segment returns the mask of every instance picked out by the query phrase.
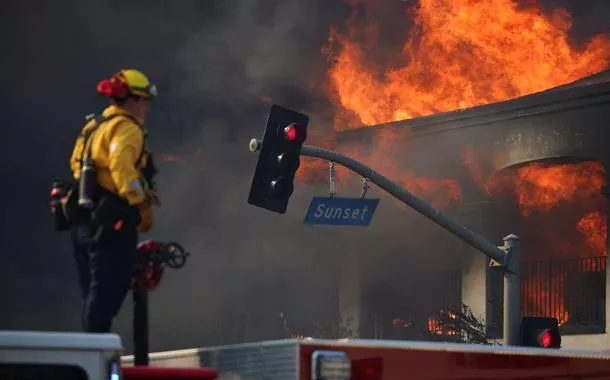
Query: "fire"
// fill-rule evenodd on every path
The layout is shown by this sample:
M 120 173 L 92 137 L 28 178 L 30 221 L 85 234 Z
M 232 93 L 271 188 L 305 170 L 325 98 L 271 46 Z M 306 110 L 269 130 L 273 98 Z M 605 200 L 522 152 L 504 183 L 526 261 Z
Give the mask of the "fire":
M 325 91 L 336 107 L 334 127 L 337 131 L 369 125 L 373 125 L 507 100 L 570 82 L 605 69 L 609 64 L 610 39 L 603 35 L 594 36 L 583 48 L 571 47 L 568 36 L 571 25 L 570 14 L 563 8 L 545 15 L 537 6 L 519 7 L 514 0 L 477 1 L 469 0 L 420 0 L 418 6 L 405 13 L 405 22 L 409 17 L 415 24 L 405 36 L 400 53 L 384 62 L 372 62 L 376 52 L 384 48 L 377 36 L 383 21 L 359 14 L 359 10 L 379 6 L 378 2 L 352 0 L 354 11 L 344 32 L 332 26 L 329 36 L 329 45 L 323 49 L 329 61 Z M 356 147 L 347 152 L 343 145 L 341 151 L 369 164 L 384 175 L 401 183 L 404 187 L 441 209 L 461 201 L 461 190 L 457 182 L 450 179 L 436 179 L 419 176 L 400 166 L 392 156 L 407 148 L 408 136 L 396 136 L 397 132 L 386 126 L 377 133 L 377 141 L 372 152 L 364 152 Z M 327 178 L 328 172 L 323 163 L 303 160 L 298 179 L 305 182 Z M 338 182 L 344 182 L 348 176 L 342 175 Z M 334 144 L 326 137 L 326 146 Z
M 610 39 L 603 35 L 594 36 L 580 51 L 570 45 L 568 35 L 571 25 L 571 15 L 564 9 L 556 9 L 549 15 L 545 15 L 538 6 L 520 7 L 512 0 L 475 1 L 471 0 L 419 0 L 419 5 L 410 12 L 415 25 L 407 36 L 401 52 L 394 62 L 370 62 L 367 57 L 378 48 L 375 32 L 379 30 L 381 20 L 358 23 L 357 12 L 350 20 L 345 34 L 332 27 L 329 38 L 330 47 L 324 50 L 331 63 L 328 73 L 329 85 L 328 92 L 340 110 L 335 121 L 336 130 L 377 124 L 502 101 L 551 88 L 603 70 L 607 67 Z M 359 44 L 358 40 L 368 41 L 367 47 Z
M 563 264 L 550 266 L 548 270 L 542 271 L 536 270 L 525 273 L 522 278 L 522 286 L 523 298 L 528 305 L 528 314 L 549 315 L 556 317 L 562 324 L 568 322 L 570 315 L 569 305 L 565 304 L 565 295 L 568 290 L 568 273 L 575 273 L 599 272 L 603 270 L 601 261 L 595 259 L 606 255 L 607 234 L 606 203 L 601 191 L 606 182 L 604 166 L 599 161 L 584 161 L 575 163 L 547 163 L 535 162 L 524 165 L 513 170 L 509 169 L 503 171 L 486 183 L 486 188 L 493 197 L 500 190 L 512 190 L 517 204 L 529 237 L 528 243 L 524 245 L 524 261 L 557 260 Z M 552 283 L 552 289 L 546 282 Z
M 486 185 L 487 190 L 492 194 L 500 189 L 510 187 L 515 194 L 521 214 L 525 217 L 548 214 L 562 205 L 570 204 L 581 211 L 574 229 L 583 235 L 587 246 L 580 249 L 580 257 L 601 256 L 606 256 L 606 245 L 607 225 L 605 215 L 602 209 L 605 205 L 602 194 L 602 189 L 606 182 L 604 166 L 598 161 L 585 161 L 576 163 L 560 164 L 552 164 L 536 162 L 530 163 L 520 167 L 513 173 L 507 171 L 491 179 Z M 573 251 L 574 247 L 565 246 Z M 558 235 L 554 239 L 562 240 Z
M 560 325 L 567 323 L 570 315 L 562 298 L 566 288 L 565 284 L 566 278 L 565 273 L 556 271 L 552 274 L 554 279 L 552 288 L 545 288 L 541 287 L 537 278 L 539 274 L 530 273 L 526 276 L 522 276 L 522 284 L 521 291 L 523 300 L 528 303 L 528 314 L 532 315 L 547 316 L 551 316 L 557 318 Z
M 582 202 L 600 196 L 605 179 L 603 166 L 599 163 L 582 162 L 580 163 L 548 166 L 540 163 L 533 163 L 518 169 L 515 181 L 519 205 L 524 216 L 528 216 L 535 211 L 547 212 L 557 206 L 560 201 Z
M 427 328 L 429 332 L 438 335 L 446 335 L 448 336 L 457 335 L 459 332 L 441 321 L 439 317 L 430 317 L 427 321 Z M 457 316 L 454 312 L 448 311 L 440 310 L 439 314 L 446 314 L 447 317 L 452 320 L 456 320 Z
M 578 231 L 587 237 L 587 244 L 600 256 L 607 256 L 607 251 L 606 246 L 607 226 L 606 219 L 603 213 L 599 211 L 589 213 L 582 218 L 581 218 L 577 224 Z

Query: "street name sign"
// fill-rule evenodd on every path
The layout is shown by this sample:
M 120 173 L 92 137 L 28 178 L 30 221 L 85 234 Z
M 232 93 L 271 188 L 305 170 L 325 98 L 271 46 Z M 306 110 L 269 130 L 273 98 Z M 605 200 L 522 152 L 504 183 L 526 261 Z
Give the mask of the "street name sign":
M 369 226 L 380 199 L 352 198 L 328 197 L 314 197 L 305 216 L 304 224 L 311 225 L 359 226 Z

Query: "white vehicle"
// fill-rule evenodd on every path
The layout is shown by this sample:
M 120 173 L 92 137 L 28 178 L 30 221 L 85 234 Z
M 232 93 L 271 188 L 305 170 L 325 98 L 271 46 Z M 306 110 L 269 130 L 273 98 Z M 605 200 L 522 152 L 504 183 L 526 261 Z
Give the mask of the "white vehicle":
M 0 330 L 0 379 L 7 380 L 121 380 L 120 354 L 124 351 L 120 337 L 115 334 L 98 334 L 20 331 L 6 331 Z

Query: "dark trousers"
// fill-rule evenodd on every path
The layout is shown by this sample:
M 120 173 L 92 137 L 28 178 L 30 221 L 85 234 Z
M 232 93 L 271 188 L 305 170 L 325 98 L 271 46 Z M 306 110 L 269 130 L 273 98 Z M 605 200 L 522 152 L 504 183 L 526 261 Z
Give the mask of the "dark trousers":
M 80 285 L 83 302 L 83 327 L 85 332 L 100 333 L 110 332 L 113 320 L 119 311 L 128 291 L 134 273 L 137 256 L 137 244 L 138 234 L 136 228 L 125 228 L 119 231 L 107 230 L 96 240 L 94 238 L 97 228 L 89 225 L 80 225 L 72 227 L 72 238 Z

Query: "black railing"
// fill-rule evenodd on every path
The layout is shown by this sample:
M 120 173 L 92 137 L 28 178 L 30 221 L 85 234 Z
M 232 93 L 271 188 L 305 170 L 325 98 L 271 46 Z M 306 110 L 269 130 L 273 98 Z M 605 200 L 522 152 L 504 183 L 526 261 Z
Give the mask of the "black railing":
M 603 330 L 605 326 L 606 282 L 606 257 L 588 257 L 575 259 L 546 261 L 526 262 L 522 263 L 521 279 L 522 315 L 541 316 L 552 316 L 558 318 L 564 332 L 574 329 L 576 333 L 583 329 L 587 330 L 596 329 Z

